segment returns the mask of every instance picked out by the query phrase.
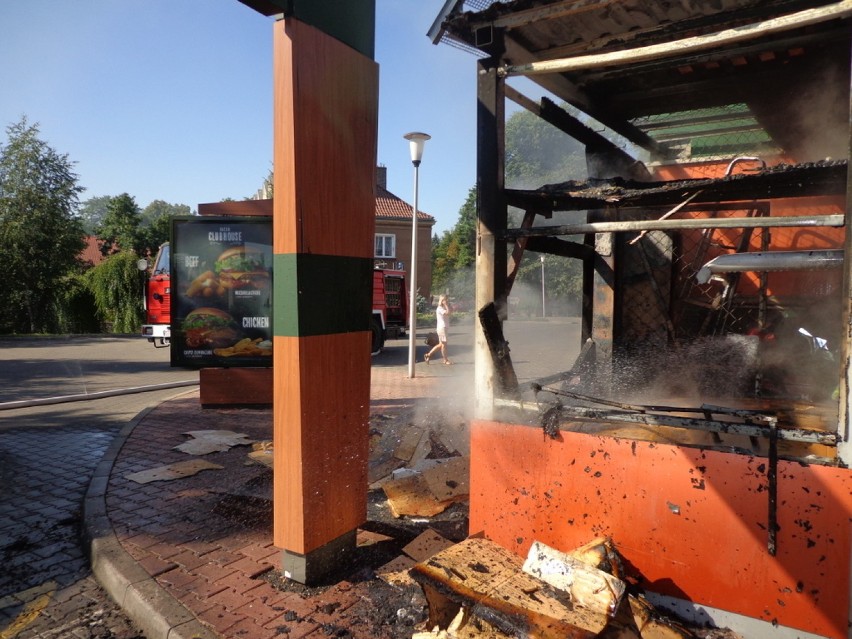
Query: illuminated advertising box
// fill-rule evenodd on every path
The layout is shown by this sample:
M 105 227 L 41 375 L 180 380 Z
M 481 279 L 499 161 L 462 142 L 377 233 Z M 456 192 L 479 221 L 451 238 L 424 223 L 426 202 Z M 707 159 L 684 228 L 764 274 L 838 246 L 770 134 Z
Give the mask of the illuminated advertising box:
M 272 365 L 272 223 L 269 218 L 199 217 L 175 217 L 172 222 L 171 257 L 171 366 L 195 368 L 220 367 L 267 367 Z

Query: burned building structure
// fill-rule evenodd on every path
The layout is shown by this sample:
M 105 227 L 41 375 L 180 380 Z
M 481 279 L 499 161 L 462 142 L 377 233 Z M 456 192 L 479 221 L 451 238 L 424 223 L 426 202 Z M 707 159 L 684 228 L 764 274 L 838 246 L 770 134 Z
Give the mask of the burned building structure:
M 850 434 L 850 275 L 848 223 L 852 190 L 848 178 L 852 2 L 816 0 L 447 0 L 429 35 L 477 54 L 477 246 L 476 413 L 471 425 L 471 529 L 522 555 L 536 540 L 566 550 L 600 535 L 612 538 L 653 602 L 691 619 L 731 627 L 748 637 L 849 637 L 852 617 L 852 486 Z M 525 251 L 558 256 L 583 262 L 582 340 L 580 356 L 559 373 L 519 384 L 501 327 L 510 312 L 515 274 Z M 521 106 L 585 145 L 588 178 L 519 189 L 505 183 L 505 126 L 508 101 Z

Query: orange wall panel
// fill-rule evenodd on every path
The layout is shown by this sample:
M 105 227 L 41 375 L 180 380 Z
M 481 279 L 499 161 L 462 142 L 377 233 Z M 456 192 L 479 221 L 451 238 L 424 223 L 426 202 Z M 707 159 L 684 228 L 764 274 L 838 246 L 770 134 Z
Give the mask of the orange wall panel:
M 852 474 L 849 470 L 779 462 L 777 556 L 767 552 L 767 460 L 762 458 L 575 433 L 563 432 L 560 440 L 549 440 L 539 428 L 474 420 L 472 429 L 470 533 L 482 532 L 505 547 L 523 555 L 535 539 L 565 551 L 602 535 L 610 536 L 630 566 L 642 576 L 641 585 L 655 592 L 830 637 L 846 638 L 850 593 L 850 518 L 852 514 Z

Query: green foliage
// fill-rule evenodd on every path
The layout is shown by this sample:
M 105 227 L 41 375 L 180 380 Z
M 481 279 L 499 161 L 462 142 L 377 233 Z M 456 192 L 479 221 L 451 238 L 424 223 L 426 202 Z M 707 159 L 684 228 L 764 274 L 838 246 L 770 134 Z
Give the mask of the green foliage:
M 98 333 L 102 331 L 95 309 L 95 299 L 87 284 L 85 272 L 76 273 L 69 273 L 60 280 L 56 297 L 54 301 L 55 306 L 54 311 L 56 319 L 56 332 L 73 334 L 88 333 Z
M 141 212 L 133 197 L 126 193 L 111 198 L 107 205 L 106 212 L 102 222 L 97 228 L 96 234 L 98 238 L 102 242 L 101 251 L 104 256 L 119 251 L 134 251 L 141 254 L 144 250 L 144 234 L 141 229 Z
M 86 273 L 86 283 L 93 296 L 97 311 L 105 326 L 113 333 L 133 333 L 140 331 L 143 315 L 142 303 L 143 287 L 142 275 L 137 268 L 138 254 L 128 249 L 109 256 L 106 260 Z
M 86 199 L 79 208 L 79 218 L 83 226 L 84 232 L 88 235 L 95 235 L 99 226 L 101 225 L 106 215 L 108 206 L 112 198 L 109 196 L 99 196 Z
M 537 188 L 545 184 L 586 179 L 585 146 L 525 109 L 513 114 L 506 122 L 506 183 L 509 188 Z M 546 254 L 544 271 L 545 307 L 548 315 L 576 314 L 579 310 L 582 293 L 582 264 L 579 260 Z M 540 254 L 525 252 L 518 271 L 512 293 L 515 308 L 523 314 L 540 315 L 542 310 L 541 294 L 542 274 Z M 517 210 L 509 210 L 511 226 L 519 226 L 523 213 Z M 564 103 L 561 108 L 571 109 Z
M 146 207 L 141 213 L 142 233 L 142 254 L 155 254 L 160 245 L 169 240 L 170 234 L 171 219 L 176 216 L 189 216 L 192 212 L 188 205 L 168 203 L 162 200 L 155 200 Z
M 506 184 L 511 188 L 536 188 L 544 184 L 575 179 L 586 179 L 584 146 L 528 111 L 523 110 L 511 115 L 506 124 Z M 467 306 L 474 298 L 477 219 L 477 192 L 475 187 L 470 189 L 455 226 L 438 238 L 433 238 L 433 293 L 446 293 L 457 303 Z M 582 291 L 582 264 L 578 260 L 548 255 L 545 259 L 544 277 L 547 315 L 578 313 Z M 510 303 L 515 310 L 528 315 L 541 315 L 541 264 L 539 254 L 525 252 L 513 288 Z M 512 226 L 519 226 L 522 211 L 509 211 Z
M 585 150 L 583 145 L 527 110 L 520 110 L 507 119 L 505 132 L 506 162 L 505 172 L 507 188 L 537 188 L 545 184 L 565 181 L 571 179 L 586 179 Z
M 474 291 L 474 274 L 477 214 L 477 193 L 475 188 L 471 188 L 464 204 L 459 211 L 459 218 L 452 230 L 446 231 L 440 239 L 433 238 L 432 264 L 433 292 L 448 293 L 457 298 L 472 299 Z
M 4 302 L 0 307 L 0 332 L 50 332 L 57 328 L 58 320 L 54 312 L 57 307 L 57 293 L 63 278 L 78 266 L 78 255 L 84 246 L 82 224 L 76 216 L 79 195 L 82 191 L 67 155 L 59 153 L 39 138 L 39 125 L 29 125 L 25 117 L 6 128 L 7 142 L 0 149 L 0 261 L 4 266 Z

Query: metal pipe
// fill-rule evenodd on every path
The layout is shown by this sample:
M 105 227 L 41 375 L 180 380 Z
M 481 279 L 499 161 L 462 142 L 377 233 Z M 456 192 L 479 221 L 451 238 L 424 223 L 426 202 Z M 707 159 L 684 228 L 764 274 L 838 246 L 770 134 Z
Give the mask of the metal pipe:
M 506 229 L 501 239 L 506 240 L 515 240 L 522 237 L 575 235 L 592 233 L 668 230 L 702 229 L 709 228 L 767 228 L 790 227 L 843 227 L 845 223 L 844 216 L 840 214 L 831 215 L 795 216 L 749 218 L 742 217 L 730 218 L 718 218 L 647 220 L 611 222 L 595 222 L 556 226 L 540 226 L 527 229 Z
M 698 284 L 705 284 L 709 282 L 714 274 L 755 271 L 760 272 L 814 270 L 824 270 L 842 267 L 844 260 L 844 249 L 831 249 L 829 250 L 750 252 L 736 253 L 718 256 L 705 264 L 698 272 L 695 277 Z
M 736 164 L 743 162 L 760 162 L 763 168 L 766 169 L 766 162 L 760 158 L 756 156 L 742 156 L 734 158 L 727 167 L 725 173 L 725 177 L 730 176 Z

